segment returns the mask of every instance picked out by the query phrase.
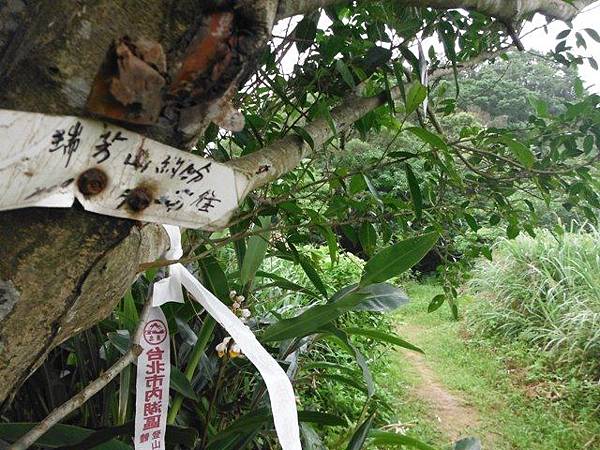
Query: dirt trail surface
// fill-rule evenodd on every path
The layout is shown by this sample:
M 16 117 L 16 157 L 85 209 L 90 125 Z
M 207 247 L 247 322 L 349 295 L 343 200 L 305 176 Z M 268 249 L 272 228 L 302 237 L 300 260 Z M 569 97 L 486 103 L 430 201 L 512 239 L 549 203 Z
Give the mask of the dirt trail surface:
M 450 393 L 440 380 L 438 375 L 432 370 L 427 361 L 426 356 L 413 351 L 405 350 L 403 354 L 410 365 L 418 376 L 418 380 L 411 394 L 429 404 L 431 412 L 438 424 L 439 430 L 452 441 L 471 435 L 470 431 L 479 427 L 480 420 L 478 411 L 454 393 Z M 402 334 L 408 341 L 419 345 L 419 336 L 426 332 L 425 328 L 412 324 L 407 324 L 402 327 Z

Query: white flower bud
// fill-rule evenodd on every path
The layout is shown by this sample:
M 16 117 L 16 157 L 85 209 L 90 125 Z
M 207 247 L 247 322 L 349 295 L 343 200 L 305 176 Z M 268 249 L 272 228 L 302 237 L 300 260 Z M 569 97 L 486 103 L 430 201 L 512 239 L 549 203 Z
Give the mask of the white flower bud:
M 236 300 L 238 303 L 242 303 L 245 299 L 246 298 L 242 295 L 238 295 L 236 298 Z
M 232 308 L 235 312 L 237 310 L 241 307 L 240 303 L 236 302 L 234 302 L 232 306 Z
M 241 316 L 242 318 L 247 319 L 251 316 L 251 313 L 249 309 L 242 309 L 240 310 Z
M 230 299 L 232 299 L 232 300 L 236 297 L 237 293 L 235 290 L 231 290 L 229 294 Z

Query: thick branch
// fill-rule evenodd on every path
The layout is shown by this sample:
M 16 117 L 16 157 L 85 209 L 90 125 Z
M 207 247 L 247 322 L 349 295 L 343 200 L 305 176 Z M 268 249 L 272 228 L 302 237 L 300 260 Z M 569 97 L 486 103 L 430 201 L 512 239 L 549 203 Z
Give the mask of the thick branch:
M 306 125 L 304 129 L 314 142 L 312 147 L 299 136 L 292 135 L 285 137 L 258 151 L 237 159 L 232 160 L 228 163 L 239 175 L 246 178 L 241 182 L 244 186 L 242 199 L 252 191 L 273 181 L 296 168 L 304 158 L 308 157 L 335 135 L 326 117 L 321 117 Z M 343 100 L 342 104 L 331 111 L 331 118 L 338 133 L 348 128 L 367 113 L 384 104 L 388 99 L 386 92 L 374 97 L 360 97 L 354 92 Z M 458 64 L 459 70 L 473 67 L 488 59 L 492 58 L 507 48 L 494 52 L 486 52 L 469 60 Z M 430 83 L 453 72 L 451 68 L 440 68 L 429 75 Z M 390 94 L 393 100 L 397 99 L 402 91 L 396 87 L 390 90 Z
M 596 0 L 577 0 L 570 4 L 563 0 L 397 0 L 404 6 L 429 7 L 439 9 L 455 9 L 459 8 L 473 10 L 507 21 L 511 21 L 536 12 L 540 13 L 550 18 L 565 20 L 571 20 L 585 7 L 591 4 Z M 278 7 L 277 20 L 299 14 L 305 14 L 320 8 L 345 2 L 343 0 L 281 0 Z

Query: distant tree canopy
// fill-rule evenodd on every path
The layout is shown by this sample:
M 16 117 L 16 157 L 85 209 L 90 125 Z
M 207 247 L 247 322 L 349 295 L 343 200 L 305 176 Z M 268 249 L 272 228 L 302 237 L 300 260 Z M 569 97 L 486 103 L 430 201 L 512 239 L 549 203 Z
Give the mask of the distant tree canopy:
M 459 109 L 473 113 L 486 123 L 493 122 L 500 117 L 505 115 L 505 122 L 511 126 L 524 126 L 535 110 L 531 100 L 540 99 L 548 104 L 550 112 L 554 114 L 564 111 L 564 102 L 572 102 L 576 98 L 575 87 L 578 80 L 576 66 L 567 67 L 538 53 L 510 52 L 492 62 L 485 63 L 473 69 L 465 71 L 460 75 L 460 90 L 457 103 Z

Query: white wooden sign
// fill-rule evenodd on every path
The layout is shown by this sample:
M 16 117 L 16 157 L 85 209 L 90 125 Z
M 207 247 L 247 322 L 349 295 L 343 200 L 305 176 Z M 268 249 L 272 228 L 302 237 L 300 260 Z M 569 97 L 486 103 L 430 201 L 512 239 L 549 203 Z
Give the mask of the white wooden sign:
M 0 211 L 34 206 L 57 207 L 70 207 L 76 197 L 86 210 L 107 215 L 185 227 L 210 229 L 224 223 L 238 206 L 235 172 L 225 165 L 170 147 L 114 125 L 93 120 L 67 116 L 56 116 L 0 109 Z

